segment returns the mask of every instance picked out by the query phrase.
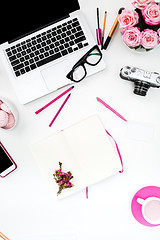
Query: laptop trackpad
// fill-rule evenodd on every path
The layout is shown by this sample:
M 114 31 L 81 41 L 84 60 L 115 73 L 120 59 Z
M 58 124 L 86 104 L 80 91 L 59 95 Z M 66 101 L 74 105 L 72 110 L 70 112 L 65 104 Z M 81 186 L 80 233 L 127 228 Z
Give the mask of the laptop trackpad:
M 48 89 L 49 90 L 56 90 L 64 86 L 72 83 L 72 81 L 67 78 L 66 77 L 67 73 L 72 69 L 72 67 L 69 61 L 66 59 L 51 66 L 41 71 L 42 76 L 45 82 Z

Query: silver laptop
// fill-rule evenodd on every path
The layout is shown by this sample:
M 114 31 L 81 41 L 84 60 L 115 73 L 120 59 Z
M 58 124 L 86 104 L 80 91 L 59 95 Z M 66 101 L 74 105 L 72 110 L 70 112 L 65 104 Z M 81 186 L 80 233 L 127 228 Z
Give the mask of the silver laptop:
M 6 6 L 2 6 L 8 11 L 8 16 L 6 21 L 1 19 L 1 23 L 0 46 L 0 56 L 21 104 L 25 104 L 67 85 L 73 84 L 73 82 L 66 77 L 67 73 L 72 69 L 72 67 L 96 42 L 92 35 L 79 6 L 78 0 L 58 1 L 54 4 L 53 1 L 46 0 L 44 3 L 42 2 L 36 5 L 29 1 L 21 5 L 16 1 L 11 2 L 7 7 L 7 0 L 6 2 Z M 105 68 L 104 62 L 102 61 L 95 67 L 90 68 L 88 76 Z

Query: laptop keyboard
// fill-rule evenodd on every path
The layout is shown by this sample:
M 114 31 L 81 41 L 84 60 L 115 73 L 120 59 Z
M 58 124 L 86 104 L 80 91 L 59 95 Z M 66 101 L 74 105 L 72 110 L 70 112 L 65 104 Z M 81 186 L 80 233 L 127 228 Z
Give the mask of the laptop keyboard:
M 15 74 L 17 77 L 45 64 L 71 53 L 75 51 L 88 45 L 86 38 L 83 31 L 77 18 L 75 18 L 69 21 L 35 36 L 5 50 Z

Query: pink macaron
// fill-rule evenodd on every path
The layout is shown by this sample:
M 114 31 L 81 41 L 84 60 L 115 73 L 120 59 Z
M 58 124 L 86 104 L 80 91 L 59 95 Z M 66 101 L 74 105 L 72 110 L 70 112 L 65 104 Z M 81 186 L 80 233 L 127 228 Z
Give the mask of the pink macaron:
M 18 117 L 18 113 L 16 107 L 8 100 L 2 97 L 0 97 L 0 129 L 2 129 L 6 131 L 6 130 L 10 130 L 14 128 L 16 126 Z
M 15 123 L 15 118 L 13 114 L 11 113 L 12 114 L 8 114 L 8 120 L 7 124 L 2 128 L 6 129 L 10 129 L 14 127 Z
M 10 114 L 11 112 L 11 111 L 7 104 L 6 103 L 2 103 L 1 105 L 1 109 L 6 112 Z
M 7 125 L 9 118 L 9 116 L 5 111 L 1 110 L 0 111 L 0 127 L 5 127 Z

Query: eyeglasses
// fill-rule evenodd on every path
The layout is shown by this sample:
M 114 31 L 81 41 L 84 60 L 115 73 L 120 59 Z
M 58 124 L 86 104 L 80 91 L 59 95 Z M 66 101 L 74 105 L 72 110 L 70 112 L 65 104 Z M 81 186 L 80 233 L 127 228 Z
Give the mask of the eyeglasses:
M 90 49 L 73 67 L 71 71 L 68 73 L 66 77 L 75 82 L 79 82 L 85 78 L 87 74 L 86 67 L 85 69 L 85 64 L 87 64 L 91 66 L 95 66 L 100 62 L 102 58 L 102 54 L 98 46 L 96 45 Z

